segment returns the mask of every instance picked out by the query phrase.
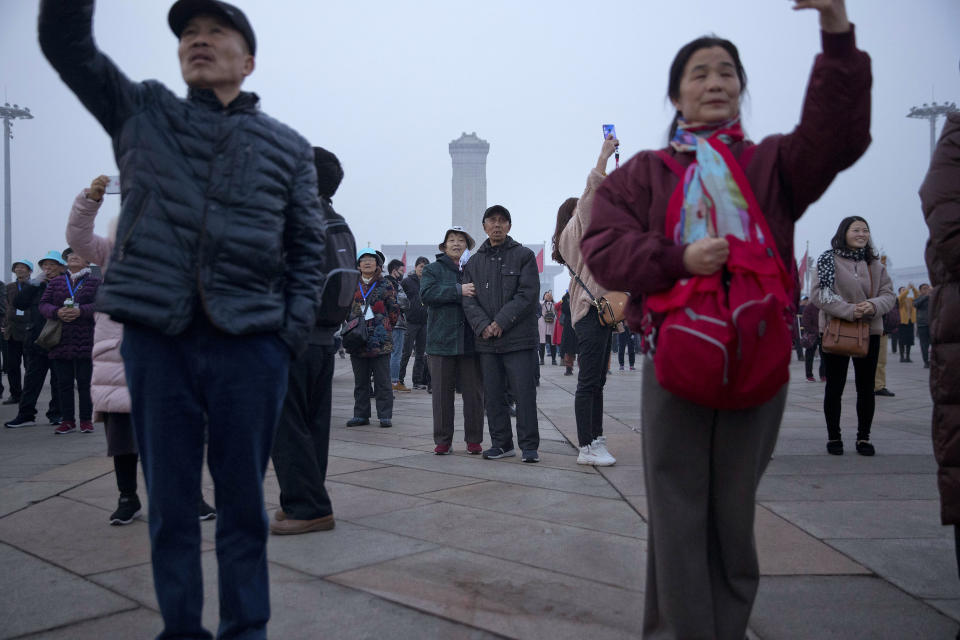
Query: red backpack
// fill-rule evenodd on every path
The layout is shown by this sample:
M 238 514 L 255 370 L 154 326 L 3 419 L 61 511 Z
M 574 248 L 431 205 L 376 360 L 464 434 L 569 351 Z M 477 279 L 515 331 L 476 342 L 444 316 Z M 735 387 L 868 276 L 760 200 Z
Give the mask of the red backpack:
M 757 406 L 771 399 L 788 381 L 792 344 L 789 326 L 793 316 L 791 304 L 793 284 L 778 253 L 768 226 L 739 163 L 722 142 L 710 140 L 711 145 L 722 155 L 748 203 L 750 236 L 746 242 L 728 234 L 730 253 L 725 268 L 710 276 L 697 276 L 679 281 L 668 291 L 647 296 L 644 302 L 645 318 L 649 327 L 652 312 L 665 315 L 659 329 L 646 335 L 655 348 L 653 357 L 657 379 L 663 388 L 694 403 L 717 409 L 734 410 Z M 670 238 L 681 216 L 685 170 L 671 155 L 657 150 L 657 155 L 681 179 L 668 205 L 666 232 Z M 749 150 L 740 156 L 744 164 L 752 154 Z

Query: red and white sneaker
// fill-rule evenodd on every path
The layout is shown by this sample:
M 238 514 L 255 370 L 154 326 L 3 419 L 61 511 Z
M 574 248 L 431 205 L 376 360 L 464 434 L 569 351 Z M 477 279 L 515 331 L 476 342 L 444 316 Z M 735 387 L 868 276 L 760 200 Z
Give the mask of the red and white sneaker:
M 94 428 L 93 423 L 90 421 L 80 421 L 78 425 L 80 433 L 94 433 Z
M 448 455 L 452 453 L 450 445 L 446 444 L 437 444 L 433 452 L 437 455 Z
M 469 454 L 473 455 L 482 453 L 483 449 L 481 443 L 467 443 L 466 449 Z
M 68 421 L 64 420 L 54 431 L 54 435 L 62 435 L 67 434 L 73 432 L 77 430 L 76 422 L 72 421 Z

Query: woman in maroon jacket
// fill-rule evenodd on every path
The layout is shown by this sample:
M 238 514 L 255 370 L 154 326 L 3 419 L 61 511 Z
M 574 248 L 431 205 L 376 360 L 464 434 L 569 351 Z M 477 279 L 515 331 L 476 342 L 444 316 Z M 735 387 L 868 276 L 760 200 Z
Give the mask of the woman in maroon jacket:
M 670 69 L 668 95 L 677 112 L 664 155 L 644 150 L 603 181 L 594 200 L 591 224 L 581 243 L 586 262 L 602 287 L 632 292 L 627 318 L 631 326 L 644 327 L 643 301 L 648 295 L 669 290 L 682 279 L 713 274 L 724 268 L 731 245 L 700 219 L 700 235 L 683 233 L 682 243 L 664 231 L 668 205 L 680 181 L 665 161 L 688 169 L 693 182 L 713 177 L 700 172 L 713 148 L 725 146 L 743 169 L 745 191 L 752 191 L 784 265 L 793 265 L 793 225 L 811 203 L 818 199 L 839 172 L 853 164 L 870 144 L 870 57 L 857 49 L 843 0 L 795 0 L 794 9 L 814 8 L 819 12 L 823 51 L 815 60 L 800 123 L 792 134 L 769 136 L 756 145 L 746 140 L 739 124 L 740 97 L 747 81 L 736 47 L 728 41 L 706 36 L 681 48 Z M 743 638 L 756 592 L 759 572 L 753 535 L 755 490 L 773 452 L 786 398 L 786 385 L 773 398 L 745 410 L 721 410 L 695 404 L 663 390 L 648 357 L 643 368 L 642 423 L 649 530 L 644 637 Z M 680 193 L 687 211 L 698 213 L 706 207 L 727 207 L 725 193 L 704 191 L 717 200 L 699 197 L 693 189 Z M 722 163 L 727 176 L 740 170 Z M 663 318 L 652 317 L 654 327 Z
M 48 319 L 60 319 L 62 323 L 62 336 L 60 342 L 48 352 L 51 367 L 57 372 L 58 387 L 55 391 L 58 395 L 63 420 L 54 433 L 58 435 L 74 432 L 78 428 L 74 411 L 74 379 L 79 397 L 79 430 L 83 433 L 93 433 L 91 389 L 93 336 L 94 332 L 94 303 L 100 279 L 92 275 L 87 262 L 71 249 L 63 251 L 63 256 L 67 263 L 67 272 L 48 283 L 39 305 L 40 313 Z

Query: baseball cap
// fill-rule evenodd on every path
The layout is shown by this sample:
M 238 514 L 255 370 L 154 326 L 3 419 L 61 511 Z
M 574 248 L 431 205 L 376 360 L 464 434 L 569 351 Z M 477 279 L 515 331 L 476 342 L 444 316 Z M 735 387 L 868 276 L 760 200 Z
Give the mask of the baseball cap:
M 217 0 L 178 0 L 171 8 L 168 14 L 168 23 L 174 34 L 179 38 L 187 24 L 193 17 L 203 14 L 218 15 L 242 34 L 252 55 L 256 55 L 256 41 L 254 33 L 244 13 L 238 8 L 228 3 Z

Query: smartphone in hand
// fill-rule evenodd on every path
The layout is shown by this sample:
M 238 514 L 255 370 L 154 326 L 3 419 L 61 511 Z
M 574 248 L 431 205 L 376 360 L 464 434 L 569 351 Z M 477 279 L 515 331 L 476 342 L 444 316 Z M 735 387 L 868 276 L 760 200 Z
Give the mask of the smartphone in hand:
M 612 136 L 615 140 L 617 137 L 614 124 L 602 124 L 603 134 L 603 139 L 606 140 L 608 136 Z
M 108 182 L 105 188 L 105 194 L 121 194 L 120 183 L 120 178 L 118 175 L 108 177 Z

